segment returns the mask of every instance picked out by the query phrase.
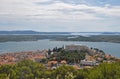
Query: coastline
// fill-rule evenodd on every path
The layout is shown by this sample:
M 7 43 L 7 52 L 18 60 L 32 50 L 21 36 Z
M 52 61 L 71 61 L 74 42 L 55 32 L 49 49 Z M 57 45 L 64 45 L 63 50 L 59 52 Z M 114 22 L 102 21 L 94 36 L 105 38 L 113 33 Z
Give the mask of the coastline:
M 0 62 L 1 66 L 3 64 L 9 64 L 19 62 L 19 61 L 24 59 L 28 59 L 36 61 L 36 60 L 39 61 L 43 59 L 47 59 L 48 55 L 50 49 L 48 50 L 43 50 L 29 51 L 24 52 L 26 51 L 22 52 L 24 51 L 20 52 L 18 52 L 4 53 L 0 54 Z M 87 50 L 92 53 L 90 54 L 93 55 L 93 57 L 92 58 L 95 56 L 97 56 L 98 60 L 101 60 L 99 61 L 104 60 L 100 57 L 104 57 L 101 55 L 103 55 L 107 57 L 105 58 L 109 59 L 107 61 L 111 59 L 118 60 L 116 59 L 120 59 L 109 54 L 106 54 L 105 52 L 105 55 L 104 54 L 104 52 L 103 51 L 96 48 L 93 49 L 92 47 L 92 49 L 85 46 L 76 45 L 68 45 L 70 48 L 70 52 L 71 50 L 71 46 L 72 46 L 72 50 L 74 47 L 75 52 L 76 51 L 80 49 L 81 51 L 81 47 L 83 51 L 83 49 L 86 50 Z M 99 52 L 94 55 L 93 54 L 96 52 Z M 52 51 L 50 52 L 54 54 L 54 52 Z M 68 50 L 66 47 L 65 50 Z M 95 58 L 94 60 L 96 60 Z M 53 49 L 54 51 L 54 48 Z

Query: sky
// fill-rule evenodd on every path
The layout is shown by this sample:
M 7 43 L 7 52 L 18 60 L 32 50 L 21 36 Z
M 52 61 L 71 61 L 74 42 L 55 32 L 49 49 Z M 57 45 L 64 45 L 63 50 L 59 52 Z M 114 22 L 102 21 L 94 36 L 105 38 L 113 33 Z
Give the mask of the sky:
M 120 0 L 0 0 L 0 30 L 4 31 L 21 30 L 30 30 L 42 32 L 120 32 Z

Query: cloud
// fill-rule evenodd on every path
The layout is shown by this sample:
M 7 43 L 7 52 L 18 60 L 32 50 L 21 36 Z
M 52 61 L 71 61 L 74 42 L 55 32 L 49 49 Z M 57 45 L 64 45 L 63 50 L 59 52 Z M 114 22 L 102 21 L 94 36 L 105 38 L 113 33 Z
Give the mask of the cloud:
M 0 17 L 7 16 L 12 18 L 16 17 L 14 18 L 22 18 L 20 17 L 27 19 L 25 18 L 34 19 L 32 18 L 39 19 L 55 19 L 72 20 L 83 20 L 87 19 L 85 20 L 100 19 L 104 17 L 99 17 L 96 15 L 101 15 L 109 17 L 120 17 L 120 6 L 112 6 L 108 5 L 108 4 L 103 7 L 94 6 L 90 6 L 83 4 L 76 5 L 74 4 L 64 3 L 60 1 L 55 1 L 51 4 L 45 5 L 36 4 L 33 2 L 38 2 L 40 3 L 52 1 L 50 0 L 21 0 L 22 1 L 16 0 L 2 0 L 2 2 L 0 8 L 1 12 L 0 13 Z
M 108 26 L 112 26 L 112 20 L 113 22 L 114 26 L 116 23 L 118 28 L 119 22 L 114 22 L 118 20 L 120 20 L 120 6 L 118 5 L 105 4 L 104 6 L 100 6 L 88 5 L 91 3 L 85 2 L 88 0 L 79 0 L 81 1 L 75 0 L 1 0 L 0 5 L 0 21 L 4 23 L 5 24 L 10 23 L 21 26 L 23 25 L 25 26 L 29 26 L 29 23 L 34 26 L 35 25 L 39 27 L 39 25 L 44 26 L 54 26 L 54 27 L 59 25 L 59 29 L 62 25 L 60 24 L 64 24 L 64 28 L 66 27 L 70 30 L 78 30 L 79 26 L 80 27 L 84 29 L 89 25 L 94 27 L 90 29 L 92 30 L 94 28 L 95 31 L 98 28 L 102 30 L 103 27 L 101 28 L 100 26 L 104 26 L 104 29 L 108 29 Z M 95 23 L 91 22 L 93 21 L 97 23 Z M 52 23 L 52 22 L 56 22 L 57 23 Z M 84 28 L 83 27 L 83 26 L 87 26 Z M 48 23 L 49 25 L 45 24 Z M 71 27 L 68 26 L 72 25 L 71 26 Z M 106 21 L 107 19 L 107 23 Z M 56 28 L 58 28 L 57 26 Z M 78 4 L 79 3 L 81 4 Z

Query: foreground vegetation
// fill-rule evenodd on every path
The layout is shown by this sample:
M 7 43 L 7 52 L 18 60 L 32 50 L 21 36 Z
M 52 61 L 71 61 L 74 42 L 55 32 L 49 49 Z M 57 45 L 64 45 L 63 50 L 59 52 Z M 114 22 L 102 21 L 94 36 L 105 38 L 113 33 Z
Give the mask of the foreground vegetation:
M 108 63 L 103 63 L 98 66 L 91 69 L 83 69 L 77 70 L 75 69 L 71 66 L 63 65 L 54 70 L 50 70 L 46 69 L 46 68 L 43 64 L 35 62 L 34 62 L 31 60 L 24 60 L 16 64 L 12 65 L 4 65 L 0 66 L 0 79 L 120 79 L 120 62 Z

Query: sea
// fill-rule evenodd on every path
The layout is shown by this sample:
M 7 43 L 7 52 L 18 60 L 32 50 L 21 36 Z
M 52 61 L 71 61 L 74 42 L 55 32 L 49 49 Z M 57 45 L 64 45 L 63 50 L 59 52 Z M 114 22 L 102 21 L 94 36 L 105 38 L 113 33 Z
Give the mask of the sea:
M 44 40 L 32 41 L 28 41 L 12 42 L 1 42 L 0 45 L 0 54 L 3 53 L 9 53 L 18 52 L 29 51 L 44 50 L 51 49 L 55 47 L 60 47 L 68 45 L 82 45 L 94 48 L 97 48 L 104 51 L 105 53 L 110 54 L 113 56 L 115 56 L 119 58 L 120 58 L 120 43 L 116 43 L 104 42 L 91 42 L 75 41 L 52 41 L 49 39 L 42 39 Z

